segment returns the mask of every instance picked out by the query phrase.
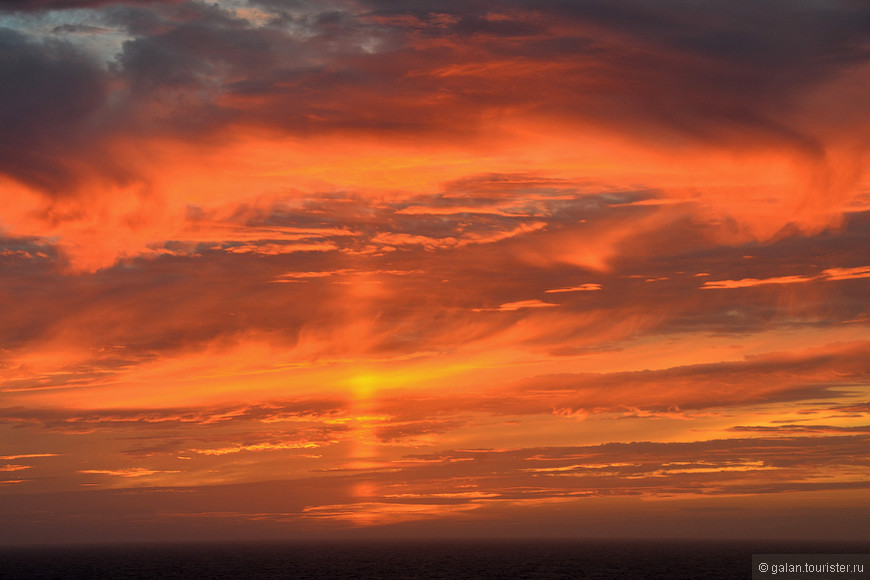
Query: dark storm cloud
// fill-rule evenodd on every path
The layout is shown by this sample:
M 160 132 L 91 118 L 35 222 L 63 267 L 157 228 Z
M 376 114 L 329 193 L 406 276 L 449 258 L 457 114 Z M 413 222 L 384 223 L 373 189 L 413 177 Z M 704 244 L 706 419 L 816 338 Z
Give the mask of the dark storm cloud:
M 93 150 L 100 133 L 93 128 L 108 93 L 107 78 L 99 66 L 70 44 L 57 40 L 36 42 L 13 30 L 0 28 L 0 83 L 5 89 L 0 93 L 0 131 L 4 136 L 0 152 L 0 171 L 40 189 L 54 192 L 63 190 L 78 179 L 80 162 L 96 161 L 100 154 L 78 153 L 79 159 L 70 159 L 70 151 Z M 99 162 L 107 170 L 113 173 L 112 162 Z
M 870 12 L 856 3 L 795 3 L 773 2 L 738 7 L 726 2 L 703 3 L 668 2 L 652 5 L 635 2 L 607 3 L 603 2 L 550 4 L 560 13 L 624 36 L 632 50 L 613 50 L 612 64 L 637 86 L 636 98 L 620 90 L 631 119 L 649 121 L 674 131 L 703 139 L 758 137 L 790 145 L 813 156 L 822 154 L 825 144 L 805 125 L 813 119 L 796 119 L 789 114 L 804 90 L 832 77 L 848 66 L 866 61 L 870 55 L 862 39 Z
M 606 32 L 618 34 L 623 42 L 636 48 L 669 48 L 673 57 L 678 52 L 711 59 L 708 64 L 738 63 L 749 68 L 746 74 L 760 74 L 760 69 L 777 67 L 781 73 L 767 80 L 773 83 L 800 80 L 800 75 L 792 74 L 800 70 L 806 80 L 833 64 L 846 64 L 867 59 L 870 55 L 865 43 L 867 22 L 870 12 L 865 3 L 850 1 L 796 3 L 780 0 L 738 6 L 723 0 L 702 3 L 671 0 L 651 4 L 635 0 L 608 2 L 598 0 L 566 1 L 503 2 L 495 6 L 488 2 L 446 3 L 423 2 L 403 3 L 400 7 L 391 2 L 363 2 L 374 9 L 374 14 L 434 16 L 447 14 L 457 17 L 444 27 L 448 31 L 472 27 L 469 22 L 485 22 L 480 31 L 485 33 L 488 25 L 498 31 L 516 26 L 515 36 L 529 35 L 541 28 L 518 28 L 518 24 L 526 22 L 548 25 L 570 23 L 576 31 L 575 35 L 561 31 L 567 37 Z M 663 61 L 665 69 L 680 63 Z M 753 89 L 749 87 L 730 87 L 735 91 Z M 652 51 L 653 58 L 666 56 Z
M 807 155 L 820 156 L 826 144 L 806 125 L 809 120 L 792 114 L 803 91 L 870 57 L 861 40 L 865 10 L 856 5 L 756 6 L 738 9 L 724 3 L 694 7 L 672 2 L 651 7 L 632 2 L 613 3 L 511 3 L 501 14 L 490 5 L 373 6 L 373 12 L 323 11 L 296 20 L 307 31 L 305 39 L 290 38 L 275 28 L 253 28 L 217 9 L 190 3 L 199 18 L 173 25 L 171 30 L 130 41 L 119 60 L 136 87 L 201 87 L 202 76 L 219 79 L 214 93 L 242 98 L 252 90 L 268 99 L 245 104 L 244 120 L 281 125 L 291 131 L 325 130 L 442 131 L 462 126 L 473 131 L 478 115 L 491 107 L 522 106 L 536 112 L 613 124 L 629 132 L 658 128 L 691 140 L 755 140 L 789 144 Z M 427 28 L 427 34 L 457 41 L 454 45 L 434 48 L 419 44 L 416 22 L 439 16 L 443 25 Z M 448 66 L 476 68 L 477 74 L 444 74 Z M 581 41 L 583 50 L 567 51 L 554 41 Z M 322 65 L 305 66 L 307 57 L 316 52 Z M 578 25 L 576 34 L 564 29 L 565 21 Z M 537 62 L 542 65 L 538 72 L 521 66 Z M 430 121 L 433 114 L 440 115 L 437 126 Z M 436 104 L 427 96 L 442 95 Z
M 129 83 L 134 96 L 144 96 L 156 90 L 181 88 L 200 89 L 207 88 L 207 77 L 227 77 L 240 74 L 246 69 L 253 73 L 275 66 L 273 43 L 283 38 L 278 35 L 252 29 L 247 21 L 237 19 L 216 6 L 194 4 L 186 7 L 155 14 L 142 9 L 115 10 L 108 12 L 112 21 L 125 26 L 139 37 L 125 42 L 118 57 L 118 71 Z
M 861 3 L 768 3 L 737 7 L 727 2 L 695 4 L 672 1 L 652 5 L 626 0 L 619 2 L 513 2 L 494 7 L 488 3 L 369 3 L 331 6 L 299 5 L 302 13 L 259 26 L 220 6 L 197 2 L 143 2 L 115 5 L 104 2 L 14 2 L 16 9 L 83 6 L 99 7 L 98 18 L 126 29 L 133 37 L 122 46 L 111 75 L 67 44 L 35 41 L 4 30 L 0 80 L 14 90 L 3 92 L 1 130 L 12 137 L 0 158 L 0 170 L 43 190 L 56 191 L 75 181 L 83 166 L 116 179 L 133 170 L 121 160 L 114 164 L 80 152 L 111 136 L 162 135 L 196 141 L 227 127 L 255 125 L 298 135 L 342 131 L 449 138 L 478 136 L 489 111 L 502 111 L 519 120 L 530 114 L 597 124 L 669 145 L 674 139 L 720 145 L 787 146 L 802 155 L 822 157 L 829 145 L 827 111 L 800 104 L 806 93 L 870 58 L 864 39 L 870 9 Z M 837 105 L 838 122 L 860 122 L 863 112 L 848 103 Z M 273 10 L 275 4 L 260 2 L 262 9 Z M 114 93 L 108 101 L 110 77 Z

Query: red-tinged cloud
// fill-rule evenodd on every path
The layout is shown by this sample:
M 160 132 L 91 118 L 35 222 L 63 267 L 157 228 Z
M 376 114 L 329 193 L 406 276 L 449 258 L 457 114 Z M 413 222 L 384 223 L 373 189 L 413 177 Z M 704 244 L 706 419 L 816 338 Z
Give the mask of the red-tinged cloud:
M 296 442 L 290 441 L 288 442 L 269 442 L 249 444 L 242 444 L 226 447 L 207 449 L 190 449 L 189 452 L 206 455 L 220 455 L 233 454 L 245 451 L 270 451 L 288 449 L 296 449 L 315 448 L 320 446 L 312 442 Z
M 231 422 L 251 422 L 272 423 L 281 421 L 300 422 L 330 422 L 344 414 L 342 403 L 335 401 L 274 401 L 257 405 L 237 405 L 225 407 L 177 408 L 73 410 L 65 409 L 36 409 L 8 408 L 2 410 L 4 423 L 33 424 L 46 428 L 73 428 L 77 425 L 103 429 L 124 429 L 162 427 L 169 425 L 180 428 L 184 425 L 205 426 Z M 53 457 L 59 454 L 20 454 L 0 457 L 4 460 L 37 457 Z
M 832 411 L 836 411 L 842 413 L 870 413 L 870 403 L 863 403 L 865 404 L 860 404 L 841 406 L 831 409 Z
M 729 428 L 729 431 L 741 433 L 753 432 L 758 433 L 776 433 L 791 434 L 802 433 L 811 434 L 815 433 L 822 434 L 835 434 L 839 433 L 846 434 L 870 432 L 870 426 L 843 426 L 821 425 L 807 425 L 796 424 L 792 425 L 758 426 L 736 426 Z
M 723 289 L 742 288 L 770 284 L 791 284 L 807 282 L 818 280 L 846 280 L 870 277 L 870 267 L 858 267 L 856 268 L 835 268 L 827 269 L 817 276 L 786 276 L 762 279 L 746 278 L 739 280 L 727 280 L 707 281 L 700 287 L 704 289 Z
M 0 6 L 0 202 L 0 304 L 9 305 L 0 317 L 0 457 L 12 497 L 0 515 L 29 538 L 164 535 L 171 528 L 241 535 L 239 529 L 327 533 L 357 527 L 432 530 L 495 529 L 523 513 L 571 534 L 580 511 L 613 522 L 668 497 L 692 497 L 703 510 L 734 499 L 741 517 L 761 507 L 772 528 L 791 529 L 777 514 L 796 513 L 848 527 L 855 499 L 839 512 L 830 499 L 867 496 L 868 291 L 870 228 L 866 167 L 870 65 L 864 5 L 815 1 L 738 5 L 718 0 L 696 7 L 669 0 L 647 5 L 633 0 L 487 3 L 380 2 L 18 0 Z M 676 509 L 675 526 L 696 520 Z
M 474 527 L 489 522 L 481 531 L 507 525 L 518 515 L 516 507 L 530 508 L 524 518 L 545 517 L 549 529 L 570 535 L 578 509 L 606 520 L 621 516 L 631 528 L 647 509 L 674 507 L 680 497 L 691 498 L 695 508 L 717 506 L 716 497 L 727 498 L 745 526 L 747 514 L 760 512 L 768 519 L 800 509 L 800 521 L 818 516 L 808 508 L 822 498 L 829 500 L 820 512 L 842 517 L 830 504 L 849 506 L 851 513 L 866 500 L 866 462 L 854 462 L 867 443 L 865 436 L 785 437 L 757 439 L 727 439 L 664 444 L 641 443 L 511 449 L 446 450 L 438 454 L 406 456 L 397 469 L 325 474 L 300 479 L 211 486 L 132 488 L 147 476 L 125 476 L 152 470 L 145 468 L 93 469 L 90 476 L 114 476 L 127 489 L 78 492 L 71 503 L 69 494 L 22 495 L 8 512 L 9 521 L 20 522 L 20 533 L 27 537 L 43 529 L 27 517 L 37 505 L 51 505 L 49 537 L 56 538 L 63 522 L 75 522 L 79 513 L 90 513 L 90 524 L 81 531 L 100 538 L 103 529 L 142 539 L 142 523 L 148 521 L 151 534 L 168 532 L 198 528 L 203 519 L 209 523 L 207 537 L 224 537 L 228 530 L 244 529 L 258 537 L 319 536 L 333 533 L 339 527 L 361 528 L 367 538 L 379 532 L 378 528 L 399 522 L 421 521 L 430 523 L 422 529 L 437 530 L 436 522 Z M 667 519 L 676 526 L 692 523 L 689 515 L 676 509 Z M 130 533 L 126 514 L 118 512 L 118 504 L 129 507 L 140 533 Z M 631 509 L 614 499 L 635 498 Z M 710 512 L 705 511 L 705 529 L 709 530 Z M 557 503 L 556 512 L 544 508 Z
M 867 344 L 862 343 L 841 349 L 826 350 L 801 356 L 777 354 L 755 357 L 743 362 L 690 366 L 657 371 L 647 371 L 636 373 L 615 373 L 599 381 L 592 377 L 544 377 L 530 381 L 529 388 L 546 391 L 562 392 L 560 398 L 571 403 L 556 403 L 556 409 L 562 408 L 572 412 L 593 410 L 597 408 L 619 409 L 620 401 L 631 401 L 630 407 L 655 411 L 695 409 L 751 403 L 797 400 L 820 395 L 838 383 L 847 386 L 852 379 L 862 380 L 870 371 L 862 361 L 867 354 Z M 588 387 L 593 385 L 597 396 L 593 395 Z
M 718 473 L 720 478 L 738 481 L 743 479 L 739 472 L 753 472 L 754 476 L 764 479 L 766 470 L 775 482 L 777 478 L 776 470 L 809 468 L 807 472 L 796 471 L 788 475 L 798 480 L 812 479 L 810 472 L 836 466 L 846 468 L 850 463 L 850 454 L 866 443 L 866 435 L 841 435 L 829 437 L 784 437 L 757 439 L 727 439 L 681 443 L 649 443 L 607 444 L 599 446 L 549 448 L 528 448 L 508 450 L 457 450 L 435 455 L 412 455 L 441 462 L 437 467 L 422 466 L 417 469 L 447 472 L 464 471 L 488 479 L 487 473 L 494 474 L 491 479 L 499 481 L 503 474 L 517 470 L 523 473 L 523 477 L 537 478 L 539 473 L 565 478 L 554 482 L 555 487 L 560 488 L 574 482 L 576 487 L 582 487 L 582 481 L 610 481 L 617 479 L 623 481 L 622 492 L 651 484 L 657 477 L 666 476 L 679 485 L 692 482 L 691 473 Z M 529 482 L 530 489 L 546 485 L 546 481 L 537 480 L 536 485 Z M 456 458 L 469 458 L 468 462 L 448 461 Z M 867 469 L 866 460 L 854 464 Z M 607 487 L 601 487 L 600 492 L 607 493 Z
M 870 277 L 870 266 L 863 266 L 865 267 L 849 268 L 833 268 L 824 270 L 823 275 L 830 280 L 843 280 L 865 278 Z
M 56 457 L 58 454 L 53 453 L 43 453 L 39 454 L 26 454 L 14 455 L 0 456 L 0 460 L 13 460 L 27 458 Z
M 473 244 L 493 243 L 538 230 L 543 229 L 547 225 L 543 222 L 534 222 L 527 224 L 522 224 L 506 231 L 493 231 L 477 233 L 463 233 L 456 237 L 452 236 L 440 238 L 404 233 L 382 233 L 375 236 L 371 239 L 371 243 L 383 250 L 387 248 L 393 249 L 403 246 L 421 246 L 428 250 L 440 249 L 457 248 Z
M 177 471 L 157 471 L 145 468 L 135 467 L 133 468 L 114 469 L 102 470 L 80 470 L 78 473 L 116 476 L 126 478 L 134 478 L 145 477 L 163 473 L 180 473 Z
M 700 287 L 703 289 L 725 289 L 750 287 L 768 284 L 792 284 L 812 281 L 817 278 L 812 277 L 792 276 L 780 277 L 764 279 L 754 279 L 750 278 L 738 280 L 707 281 Z
M 497 207 L 494 208 L 482 206 L 458 206 L 436 207 L 414 206 L 404 207 L 395 213 L 406 215 L 444 215 L 467 214 L 490 214 L 508 216 L 513 214 Z
M 798 230 L 815 231 L 838 223 L 843 205 L 858 193 L 864 117 L 860 93 L 837 101 L 834 95 L 846 78 L 857 88 L 867 69 L 856 23 L 865 15 L 859 7 L 817 4 L 783 7 L 789 18 L 766 6 L 736 12 L 718 2 L 708 8 L 717 18 L 665 2 L 650 10 L 626 1 L 604 7 L 594 2 L 571 6 L 555 3 L 518 4 L 501 12 L 484 5 L 415 7 L 369 4 L 331 6 L 328 12 L 302 3 L 290 12 L 268 2 L 230 9 L 203 3 L 152 3 L 102 10 L 94 3 L 96 22 L 118 32 L 117 56 L 107 66 L 72 39 L 38 42 L 31 29 L 3 34 L 10 57 L 0 70 L 18 88 L 2 104 L 4 133 L 14 136 L 0 164 L 7 175 L 44 195 L 35 211 L 14 220 L 17 233 L 35 234 L 50 226 L 78 268 L 91 269 L 112 264 L 117 257 L 142 253 L 149 234 L 171 240 L 173 232 L 154 224 L 178 218 L 174 197 L 219 189 L 238 198 L 250 198 L 251 172 L 243 172 L 247 160 L 271 156 L 255 177 L 272 189 L 322 194 L 316 185 L 373 193 L 369 162 L 341 163 L 344 172 L 329 171 L 337 161 L 311 159 L 311 151 L 334 156 L 367 147 L 373 138 L 394 148 L 383 160 L 382 176 L 422 163 L 427 174 L 457 183 L 481 170 L 499 172 L 525 161 L 524 146 L 540 152 L 530 167 L 549 170 L 537 183 L 614 178 L 607 159 L 625 155 L 637 159 L 638 175 L 619 177 L 620 185 L 646 182 L 664 193 L 658 208 L 675 199 L 696 201 L 696 217 L 707 221 L 736 220 L 736 234 L 770 240 L 792 222 Z M 568 235 L 546 250 L 556 261 L 602 268 L 626 234 L 595 233 L 598 245 Z M 661 154 L 685 156 L 695 148 L 703 149 L 689 179 L 658 174 Z M 115 231 L 103 256 L 81 257 L 99 240 L 86 232 L 101 225 Z M 397 212 L 419 216 L 462 210 L 462 206 L 407 204 Z M 492 206 L 464 206 L 473 215 L 525 212 L 523 205 Z M 582 136 L 578 163 L 566 156 L 562 144 Z M 413 186 L 400 178 L 379 183 L 392 193 Z M 761 23 L 774 20 L 784 28 L 774 41 Z M 748 151 L 760 157 L 734 163 L 730 151 Z M 206 157 L 246 143 L 217 163 Z M 295 152 L 282 159 L 274 153 L 291 143 Z M 602 157 L 590 151 L 602 143 L 613 149 Z M 109 221 L 89 223 L 85 215 L 105 214 Z M 423 177 L 427 190 L 438 186 L 435 177 Z M 589 166 L 593 176 L 577 175 L 577 169 Z M 532 250 L 529 258 L 543 262 L 546 257 Z M 68 96 L 61 104 L 51 98 L 60 92 Z M 34 10 L 46 3 L 19 3 Z
M 491 390 L 479 389 L 475 394 L 447 393 L 436 399 L 406 395 L 400 398 L 384 398 L 380 408 L 399 421 L 412 418 L 429 419 L 433 414 L 443 418 L 462 414 L 467 409 L 499 415 L 515 415 L 554 414 L 560 416 L 594 417 L 614 414 L 628 418 L 651 418 L 716 409 L 722 411 L 766 404 L 784 405 L 783 411 L 795 410 L 790 405 L 806 400 L 839 398 L 855 395 L 854 385 L 863 383 L 870 370 L 867 364 L 867 343 L 847 344 L 796 354 L 774 353 L 741 361 L 676 367 L 666 369 L 600 374 L 563 374 L 532 377 L 518 382 L 510 381 Z M 390 429 L 390 437 L 395 438 L 402 423 Z M 414 436 L 414 423 L 407 423 L 408 435 Z M 426 413 L 420 417 L 418 409 L 426 407 Z
M 546 290 L 547 293 L 577 292 L 578 291 L 594 291 L 599 290 L 602 288 L 601 284 L 593 283 L 586 283 L 575 286 L 563 288 L 559 288 Z
M 507 312 L 530 308 L 540 308 L 555 307 L 559 304 L 548 303 L 537 299 L 531 299 L 533 300 L 528 300 L 506 303 L 492 309 L 475 309 L 475 311 L 492 311 Z
M 33 466 L 25 465 L 8 464 L 0 467 L 0 471 L 7 472 L 26 470 L 31 468 Z
M 249 253 L 264 255 L 275 255 L 299 252 L 321 252 L 337 250 L 339 248 L 335 244 L 329 243 L 293 244 L 276 244 L 269 243 L 256 245 L 248 244 L 244 245 L 232 246 L 225 248 L 227 252 L 240 254 Z

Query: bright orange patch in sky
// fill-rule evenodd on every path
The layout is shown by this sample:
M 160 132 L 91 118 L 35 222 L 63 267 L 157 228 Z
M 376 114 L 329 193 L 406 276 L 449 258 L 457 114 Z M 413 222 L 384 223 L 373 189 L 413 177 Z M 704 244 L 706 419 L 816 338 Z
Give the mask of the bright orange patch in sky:
M 277 6 L 255 0 L 125 3 L 20 1 L 0 11 L 0 81 L 0 129 L 8 141 L 0 150 L 0 299 L 0 478 L 7 542 L 181 538 L 207 521 L 214 538 L 327 536 L 595 535 L 575 524 L 624 516 L 608 535 L 716 536 L 715 526 L 696 517 L 696 506 L 724 522 L 744 521 L 746 536 L 852 539 L 865 532 L 851 516 L 870 507 L 868 435 L 870 182 L 866 174 L 870 74 L 863 31 L 848 24 L 869 16 L 862 6 L 814 1 L 779 8 L 712 3 L 703 10 L 670 1 L 643 8 L 619 0 L 606 10 L 594 3 L 517 3 L 508 11 L 469 5 L 412 10 L 374 0 Z M 655 526 L 664 502 L 670 516 L 662 531 Z

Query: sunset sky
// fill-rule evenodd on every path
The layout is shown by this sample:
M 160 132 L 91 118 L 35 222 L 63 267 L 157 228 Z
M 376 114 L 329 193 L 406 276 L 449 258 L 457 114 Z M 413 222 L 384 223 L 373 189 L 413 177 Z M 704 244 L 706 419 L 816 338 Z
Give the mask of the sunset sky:
M 864 0 L 550 0 L 490 2 L 471 0 L 3 0 L 0 17 L 0 543 L 141 540 L 508 536 L 870 539 L 870 129 L 870 6 Z

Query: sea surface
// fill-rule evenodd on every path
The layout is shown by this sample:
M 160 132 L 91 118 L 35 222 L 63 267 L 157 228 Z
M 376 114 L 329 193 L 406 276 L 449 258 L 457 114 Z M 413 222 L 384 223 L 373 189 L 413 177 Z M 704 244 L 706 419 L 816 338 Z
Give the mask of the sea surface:
M 760 543 L 581 541 L 550 540 L 522 541 L 309 542 L 242 544 L 105 545 L 38 547 L 0 547 L 0 579 L 80 579 L 103 578 L 136 579 L 243 579 L 260 578 L 297 579 L 514 579 L 621 579 L 625 580 L 686 579 L 750 579 L 752 553 L 867 553 L 868 546 L 844 546 Z

